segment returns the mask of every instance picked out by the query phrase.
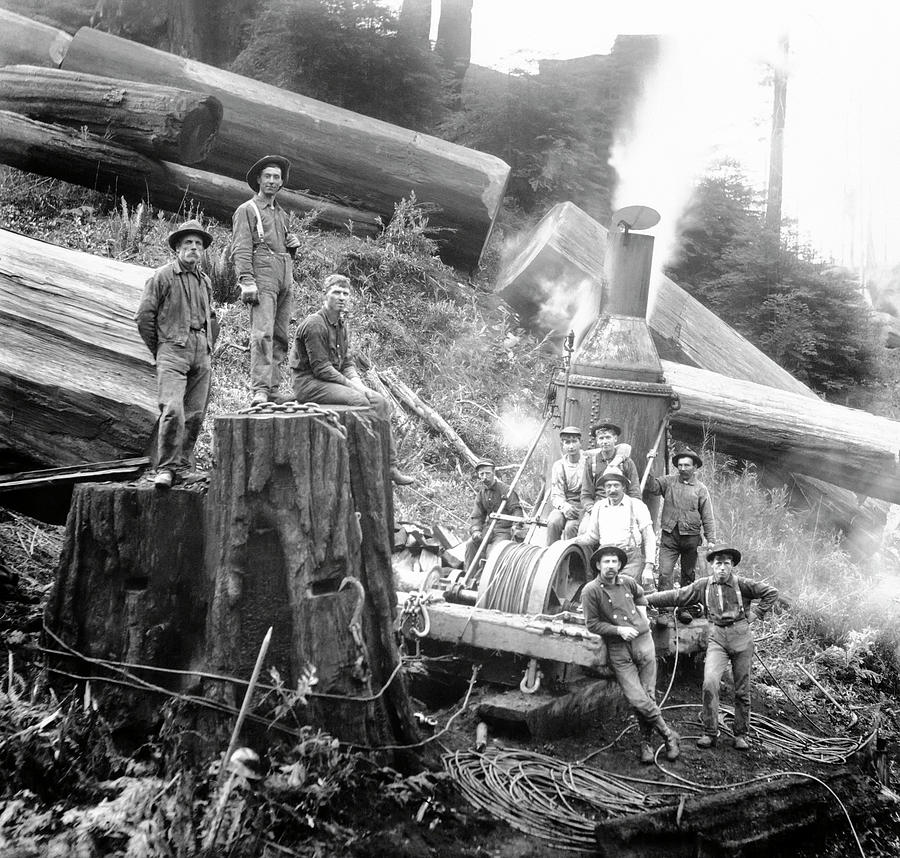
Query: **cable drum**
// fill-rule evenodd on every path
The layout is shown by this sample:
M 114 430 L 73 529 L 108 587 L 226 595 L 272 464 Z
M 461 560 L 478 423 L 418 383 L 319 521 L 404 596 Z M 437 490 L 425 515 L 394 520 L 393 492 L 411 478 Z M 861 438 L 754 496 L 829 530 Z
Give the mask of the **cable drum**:
M 571 609 L 580 597 L 581 590 L 588 579 L 589 556 L 585 547 L 569 541 L 559 541 L 547 547 L 502 540 L 493 544 L 488 554 L 479 587 L 477 606 L 517 614 L 554 614 Z

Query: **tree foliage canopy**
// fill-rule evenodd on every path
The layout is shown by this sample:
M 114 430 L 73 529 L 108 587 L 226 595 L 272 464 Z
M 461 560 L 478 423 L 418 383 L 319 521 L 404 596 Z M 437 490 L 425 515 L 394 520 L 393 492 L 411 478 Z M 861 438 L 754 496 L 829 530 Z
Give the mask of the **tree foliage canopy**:
M 726 163 L 698 184 L 692 203 L 681 222 L 681 256 L 666 273 L 783 367 L 821 393 L 832 393 L 866 381 L 875 375 L 877 324 L 853 275 L 845 269 L 826 263 L 788 234 L 780 241 L 764 224 L 762 204 L 734 164 Z

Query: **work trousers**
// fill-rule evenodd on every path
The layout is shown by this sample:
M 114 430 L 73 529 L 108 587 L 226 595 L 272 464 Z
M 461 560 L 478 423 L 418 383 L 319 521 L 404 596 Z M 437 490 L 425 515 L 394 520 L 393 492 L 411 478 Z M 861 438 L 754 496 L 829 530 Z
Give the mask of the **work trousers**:
M 387 421 L 389 430 L 389 462 L 392 467 L 396 464 L 396 449 L 394 437 L 390 425 L 392 410 L 390 402 L 379 393 L 369 390 L 368 395 L 358 388 L 338 383 L 323 381 L 308 374 L 295 373 L 293 379 L 293 392 L 297 401 L 327 405 L 343 405 L 365 407 L 371 407 L 377 416 Z
M 211 377 L 211 367 L 206 332 L 190 331 L 184 347 L 170 342 L 160 344 L 156 353 L 158 398 L 160 413 L 158 428 L 158 460 L 157 469 L 174 471 L 191 467 L 192 454 L 205 414 L 209 396 Z
M 661 711 L 656 702 L 656 690 L 657 668 L 655 649 L 650 631 L 645 631 L 629 642 L 617 636 L 604 635 L 609 662 L 624 696 L 637 715 L 643 732 L 661 723 Z
M 674 585 L 674 568 L 676 561 L 680 560 L 680 583 L 682 587 L 694 582 L 696 575 L 696 570 L 698 559 L 698 547 L 701 541 L 701 534 L 687 535 L 680 534 L 677 525 L 672 532 L 663 531 L 661 535 L 659 553 L 659 590 L 671 590 Z
M 580 510 L 574 519 L 567 519 L 562 512 L 555 510 L 549 515 L 546 531 L 546 545 L 548 546 L 563 538 L 568 540 L 578 536 Z
M 258 245 L 253 254 L 253 271 L 258 290 L 258 304 L 250 305 L 250 370 L 252 391 L 268 394 L 276 394 L 281 382 L 280 365 L 287 353 L 289 327 L 291 312 L 292 260 L 289 254 L 275 254 L 264 245 Z
M 470 537 L 465 546 L 465 569 L 469 570 L 471 564 L 474 559 L 482 540 L 482 537 L 475 538 Z M 481 555 L 482 560 L 486 558 L 491 545 L 500 540 L 511 540 L 511 531 L 502 529 L 495 528 L 490 539 Z
M 749 729 L 751 705 L 750 682 L 754 643 L 749 623 L 745 618 L 730 626 L 720 627 L 710 622 L 703 681 L 702 718 L 704 731 L 707 735 L 715 737 L 718 732 L 719 687 L 722 677 L 730 662 L 734 683 L 734 736 L 746 736 Z

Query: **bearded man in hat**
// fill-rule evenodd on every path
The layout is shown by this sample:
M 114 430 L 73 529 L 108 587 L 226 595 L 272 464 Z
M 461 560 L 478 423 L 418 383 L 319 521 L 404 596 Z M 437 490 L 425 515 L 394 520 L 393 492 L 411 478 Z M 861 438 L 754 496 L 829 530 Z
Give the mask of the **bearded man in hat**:
M 674 568 L 676 560 L 680 560 L 680 582 L 682 587 L 695 581 L 699 546 L 701 542 L 701 531 L 708 544 L 715 544 L 715 522 L 711 498 L 707 487 L 697 479 L 696 472 L 703 464 L 701 457 L 689 448 L 673 454 L 671 460 L 678 473 L 656 477 L 650 474 L 646 487 L 649 494 L 662 496 L 661 529 L 659 556 L 659 590 L 672 589 L 674 582 Z
M 503 514 L 513 516 L 524 516 L 521 503 L 515 491 L 496 477 L 494 461 L 485 459 L 477 462 L 475 468 L 479 483 L 475 500 L 470 518 L 470 539 L 466 542 L 465 555 L 465 569 L 469 571 L 484 537 L 484 532 L 489 525 L 490 515 L 498 511 L 503 501 L 507 501 Z M 494 520 L 494 525 L 490 538 L 481 556 L 483 559 L 490 545 L 499 540 L 508 540 L 519 534 L 520 528 L 513 528 L 512 522 L 499 520 Z
M 276 201 L 276 196 L 288 179 L 291 164 L 286 158 L 276 155 L 267 155 L 256 162 L 247 173 L 247 182 L 256 193 L 254 197 L 237 208 L 233 216 L 233 233 L 231 253 L 243 302 L 250 305 L 250 369 L 252 394 L 251 406 L 276 398 L 280 382 L 280 365 L 288 349 L 288 329 L 291 313 L 292 259 L 300 243 L 296 235 L 288 231 L 288 215 Z
M 657 541 L 649 509 L 641 500 L 625 494 L 630 480 L 620 469 L 609 467 L 598 482 L 606 496 L 594 505 L 589 516 L 587 529 L 574 540 L 578 544 L 582 544 L 593 550 L 599 545 L 615 545 L 625 552 L 626 560 L 622 570 L 624 575 L 639 579 L 646 592 L 655 589 L 654 575 Z
M 602 636 L 607 649 L 608 660 L 623 693 L 638 719 L 641 733 L 640 759 L 643 764 L 653 763 L 655 754 L 650 743 L 653 731 L 657 730 L 664 737 L 667 759 L 674 760 L 680 755 L 679 734 L 667 725 L 656 702 L 656 655 L 646 611 L 647 599 L 643 589 L 633 578 L 620 574 L 627 560 L 627 554 L 617 545 L 603 545 L 591 555 L 591 567 L 598 575 L 584 586 L 581 599 L 587 630 Z
M 750 625 L 765 615 L 774 605 L 779 593 L 774 587 L 738 576 L 734 571 L 741 561 L 741 552 L 734 546 L 722 543 L 711 547 L 705 558 L 712 564 L 712 576 L 699 578 L 687 587 L 647 595 L 647 603 L 658 608 L 702 604 L 709 621 L 709 634 L 704 671 L 702 698 L 702 717 L 704 734 L 696 743 L 702 749 L 716 745 L 718 733 L 719 686 L 726 668 L 731 665 L 734 683 L 734 748 L 747 751 L 751 709 L 750 686 L 754 641 Z M 752 600 L 759 600 L 752 608 Z
M 596 447 L 585 453 L 582 483 L 581 499 L 585 520 L 589 514 L 596 500 L 602 496 L 602 476 L 609 467 L 620 469 L 628 480 L 627 495 L 641 499 L 640 480 L 636 466 L 631 457 L 631 445 L 618 443 L 623 429 L 609 418 L 603 418 L 595 423 L 591 428 Z
M 189 220 L 168 235 L 167 242 L 176 255 L 174 261 L 157 269 L 147 282 L 135 318 L 140 335 L 156 361 L 160 416 L 158 428 L 158 462 L 154 484 L 160 488 L 170 488 L 175 481 L 189 476 L 192 454 L 205 414 L 210 389 L 211 371 L 210 356 L 213 344 L 215 318 L 212 308 L 211 280 L 199 268 L 202 252 L 212 243 L 212 237 L 197 220 Z

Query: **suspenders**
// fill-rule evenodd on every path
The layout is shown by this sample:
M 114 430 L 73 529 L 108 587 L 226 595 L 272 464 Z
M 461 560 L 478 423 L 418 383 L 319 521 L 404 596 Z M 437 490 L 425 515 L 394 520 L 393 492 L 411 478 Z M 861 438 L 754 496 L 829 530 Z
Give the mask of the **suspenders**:
M 740 589 L 740 581 L 739 577 L 736 573 L 732 572 L 733 583 L 737 594 L 739 611 L 739 617 L 736 617 L 735 621 L 746 617 L 743 599 L 743 595 Z M 713 580 L 713 576 L 708 576 L 705 594 L 705 602 L 707 617 L 709 617 L 709 609 Z M 716 591 L 721 599 L 721 590 Z M 724 606 L 720 603 L 720 609 L 724 611 Z

